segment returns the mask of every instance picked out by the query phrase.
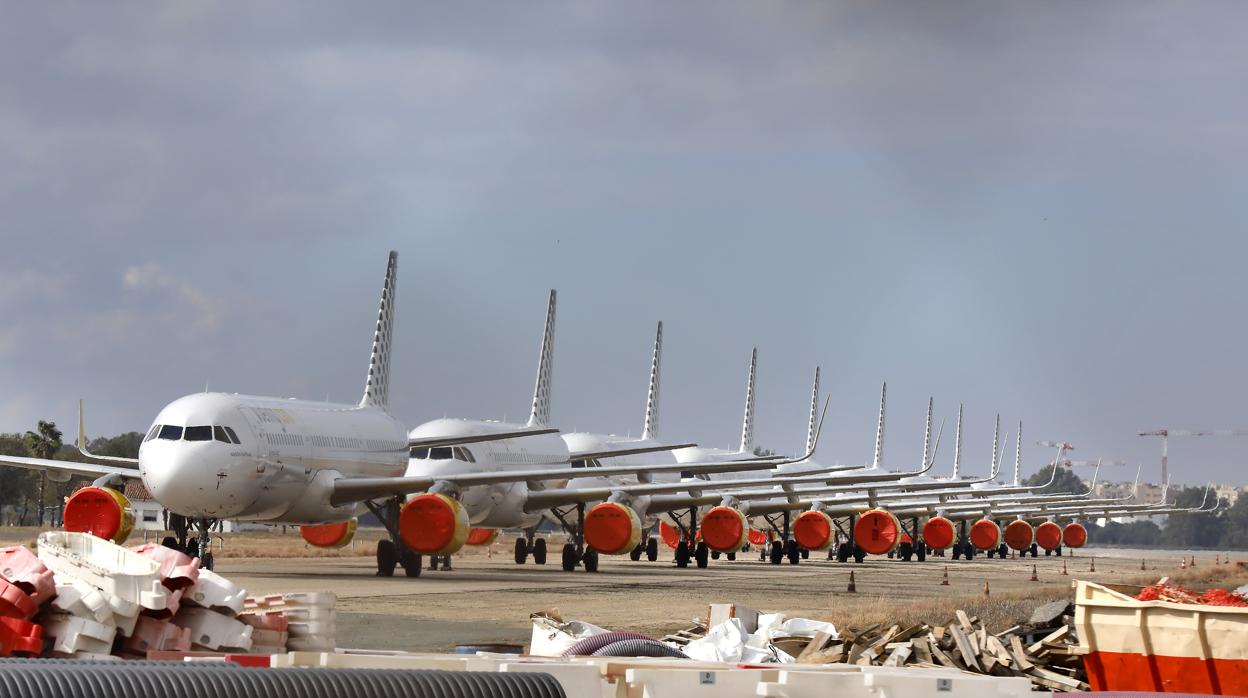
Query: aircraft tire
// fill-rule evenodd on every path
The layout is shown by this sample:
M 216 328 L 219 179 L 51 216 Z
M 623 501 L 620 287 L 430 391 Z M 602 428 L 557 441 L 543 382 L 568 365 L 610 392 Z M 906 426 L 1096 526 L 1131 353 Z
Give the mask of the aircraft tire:
M 731 561 L 735 561 L 736 559 L 736 553 L 734 552 L 730 552 L 726 554 L 726 556 L 727 560 Z
M 1034 558 L 1038 557 L 1038 551 L 1039 547 L 1038 544 L 1033 542 L 1030 547 L 1031 555 Z
M 914 553 L 913 545 L 909 543 L 901 543 L 897 552 L 898 556 L 902 561 L 909 562 L 911 561 Z
M 705 569 L 709 563 L 709 549 L 705 542 L 699 542 L 696 546 L 694 556 L 696 566 L 700 569 Z
M 596 573 L 598 570 L 599 556 L 598 552 L 591 549 L 586 551 L 582 561 L 586 572 L 591 573 Z
M 1001 543 L 997 549 L 997 554 L 1000 559 L 1006 559 L 1007 555 L 1008 548 L 1005 543 Z
M 800 547 L 795 540 L 790 540 L 785 543 L 785 555 L 787 558 L 790 565 L 795 565 L 799 564 L 802 558 L 801 555 Z
M 526 540 L 522 537 L 516 538 L 514 549 L 514 557 L 516 565 L 524 565 L 528 556 L 528 548 Z
M 532 555 L 534 563 L 538 565 L 545 565 L 547 561 L 547 544 L 546 540 L 542 538 L 538 538 L 534 542 L 532 550 Z
M 406 576 L 410 578 L 416 578 L 421 575 L 423 562 L 423 556 L 406 548 L 400 561 Z
M 853 555 L 855 563 L 860 564 L 865 560 L 866 554 L 864 550 L 855 544 L 853 550 Z
M 711 551 L 710 554 L 711 559 L 717 560 L 720 559 L 721 555 L 720 551 L 716 550 L 717 551 Z
M 810 555 L 810 550 L 805 547 L 800 548 L 801 558 L 804 559 L 809 559 Z
M 562 550 L 562 570 L 569 572 L 575 570 L 578 562 L 575 547 L 572 543 L 566 543 Z
M 837 562 L 842 563 L 847 562 L 850 556 L 850 544 L 842 542 L 837 546 L 836 557 Z
M 377 576 L 384 577 L 392 577 L 394 573 L 398 560 L 397 551 L 393 541 L 387 539 L 383 539 L 378 542 L 376 555 L 377 563 Z
M 658 557 L 658 539 L 655 537 L 649 537 L 646 542 L 646 556 L 648 561 L 653 562 L 657 561 Z
M 675 561 L 678 568 L 686 568 L 690 560 L 690 554 L 687 542 L 681 541 L 675 550 Z
M 916 557 L 919 562 L 925 562 L 927 555 L 927 546 L 921 543 L 917 548 L 916 553 Z
M 769 560 L 770 564 L 775 565 L 780 565 L 783 559 L 784 555 L 783 545 L 780 541 L 776 540 L 771 542 Z
M 177 543 L 177 539 L 173 536 L 166 536 L 161 540 L 161 545 L 172 550 L 182 552 Z
M 629 554 L 631 560 L 635 561 L 639 561 L 644 550 L 644 546 L 640 543 L 632 549 Z

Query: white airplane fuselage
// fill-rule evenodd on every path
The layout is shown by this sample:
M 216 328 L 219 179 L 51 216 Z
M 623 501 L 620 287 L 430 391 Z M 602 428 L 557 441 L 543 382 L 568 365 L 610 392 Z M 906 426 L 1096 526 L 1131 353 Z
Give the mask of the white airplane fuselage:
M 142 481 L 154 498 L 170 511 L 186 516 L 295 524 L 340 521 L 358 514 L 364 507 L 360 503 L 337 507 L 328 504 L 333 480 L 342 477 L 399 477 L 407 469 L 407 443 L 404 425 L 381 409 L 353 405 L 205 392 L 180 398 L 161 409 L 139 449 L 138 466 Z

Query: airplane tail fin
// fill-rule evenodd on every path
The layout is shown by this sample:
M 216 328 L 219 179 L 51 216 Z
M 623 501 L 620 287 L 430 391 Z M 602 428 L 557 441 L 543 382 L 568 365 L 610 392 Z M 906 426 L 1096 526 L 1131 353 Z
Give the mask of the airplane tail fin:
M 882 467 L 884 435 L 885 423 L 886 399 L 886 382 L 883 382 L 881 391 L 880 406 L 877 424 L 877 429 L 872 466 L 874 470 Z
M 553 366 L 553 356 L 556 308 L 556 289 L 551 289 L 549 296 L 548 306 L 539 358 L 539 363 L 528 426 L 547 426 L 550 422 L 550 413 Z
M 370 361 L 364 394 L 360 402 L 360 407 L 374 407 L 383 410 L 388 409 L 388 396 L 389 374 L 393 334 L 397 263 L 397 251 L 390 251 L 375 330 Z
M 753 348 L 747 381 L 746 401 L 743 420 L 740 447 L 740 452 L 749 453 L 753 451 L 754 445 L 755 384 L 757 361 L 757 348 Z
M 806 443 L 806 452 L 809 453 L 815 449 L 816 445 L 817 418 L 818 416 L 818 403 L 820 392 L 820 368 L 817 366 L 815 370 L 814 379 L 811 397 L 811 402 Z
M 960 403 L 956 423 L 955 432 L 954 455 L 954 466 L 952 479 L 956 481 L 960 478 L 960 471 L 962 439 L 963 404 Z
M 931 451 L 932 420 L 933 410 L 933 398 L 929 396 L 929 401 L 926 418 L 923 448 L 923 454 L 922 465 L 925 469 L 931 461 L 932 456 Z
M 1000 418 L 998 413 L 996 420 L 994 431 L 992 466 L 993 478 L 998 471 L 999 465 L 1000 425 Z
M 659 321 L 657 327 L 653 350 L 650 370 L 644 422 L 642 435 L 642 439 L 657 439 L 657 431 L 659 411 L 659 394 L 663 322 Z
M 1016 441 L 1015 465 L 1014 470 L 1014 486 L 1021 486 L 1021 454 L 1022 432 L 1022 422 L 1020 419 Z

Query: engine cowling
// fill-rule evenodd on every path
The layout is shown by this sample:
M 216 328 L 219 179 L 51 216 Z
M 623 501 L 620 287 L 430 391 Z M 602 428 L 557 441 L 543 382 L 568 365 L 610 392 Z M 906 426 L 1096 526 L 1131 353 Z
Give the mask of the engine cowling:
M 748 534 L 748 538 L 751 545 L 760 546 L 767 544 L 768 540 L 768 536 L 767 532 L 757 529 L 751 528 Z
M 1000 545 L 1001 535 L 1000 527 L 992 520 L 985 518 L 975 521 L 970 528 L 969 535 L 970 541 L 975 548 L 982 551 L 996 548 Z
M 641 542 L 642 528 L 639 517 L 631 507 L 617 502 L 603 502 L 590 509 L 584 516 L 584 542 L 592 549 L 602 554 L 617 555 L 628 553 Z
M 749 526 L 746 516 L 737 509 L 727 506 L 717 506 L 712 508 L 702 517 L 699 527 L 702 539 L 712 551 L 727 553 L 740 551 L 748 540 Z
M 1034 538 L 1034 532 L 1032 527 L 1028 522 L 1021 520 L 1015 520 L 1007 524 L 1004 530 L 1003 536 L 1007 546 L 1015 550 L 1020 551 L 1030 548 Z
M 903 531 L 899 520 L 891 513 L 882 509 L 872 509 L 859 516 L 854 528 L 854 535 L 855 543 L 868 554 L 881 555 L 894 551 L 900 543 Z
M 350 543 L 357 531 L 359 521 L 354 517 L 346 521 L 319 525 L 306 525 L 300 526 L 300 534 L 308 544 L 319 548 L 334 549 L 343 547 Z
M 125 541 L 133 530 L 135 519 L 129 500 L 121 492 L 105 487 L 88 486 L 80 489 L 71 495 L 65 504 L 63 518 L 65 530 L 73 532 L 85 532 L 119 544 Z
M 399 532 L 404 543 L 414 552 L 433 555 L 450 555 L 461 549 L 466 542 L 471 528 L 466 510 L 457 499 L 439 493 L 427 493 L 413 496 L 402 508 L 399 518 Z
M 824 550 L 831 547 L 835 539 L 834 532 L 834 525 L 831 517 L 822 511 L 810 510 L 804 512 L 797 517 L 793 523 L 792 530 L 794 538 L 799 545 L 809 550 Z
M 1055 523 L 1050 521 L 1046 521 L 1035 528 L 1035 537 L 1038 546 L 1046 550 L 1056 550 L 1062 543 L 1062 528 Z
M 934 550 L 945 550 L 953 546 L 956 536 L 954 524 L 948 519 L 940 516 L 929 518 L 925 523 L 922 532 L 923 543 Z
M 681 531 L 676 527 L 671 525 L 664 521 L 659 520 L 659 534 L 662 541 L 671 549 L 676 549 L 681 541 Z
M 471 528 L 465 544 L 471 546 L 487 546 L 493 543 L 500 535 L 500 530 L 496 528 L 475 528 Z
M 1073 522 L 1064 526 L 1063 533 L 1063 540 L 1066 546 L 1070 548 L 1079 548 L 1084 546 L 1087 541 L 1087 529 L 1081 524 Z

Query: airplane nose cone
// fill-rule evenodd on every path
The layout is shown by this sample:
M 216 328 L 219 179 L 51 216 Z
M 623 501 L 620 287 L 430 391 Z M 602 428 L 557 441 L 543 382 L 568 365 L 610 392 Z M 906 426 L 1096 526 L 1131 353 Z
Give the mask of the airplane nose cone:
M 163 506 L 171 511 L 188 517 L 225 518 L 236 516 L 243 512 L 255 495 L 238 465 L 216 453 L 213 442 L 198 443 L 153 441 L 145 444 L 141 453 L 139 466 L 144 484 L 153 497 Z

